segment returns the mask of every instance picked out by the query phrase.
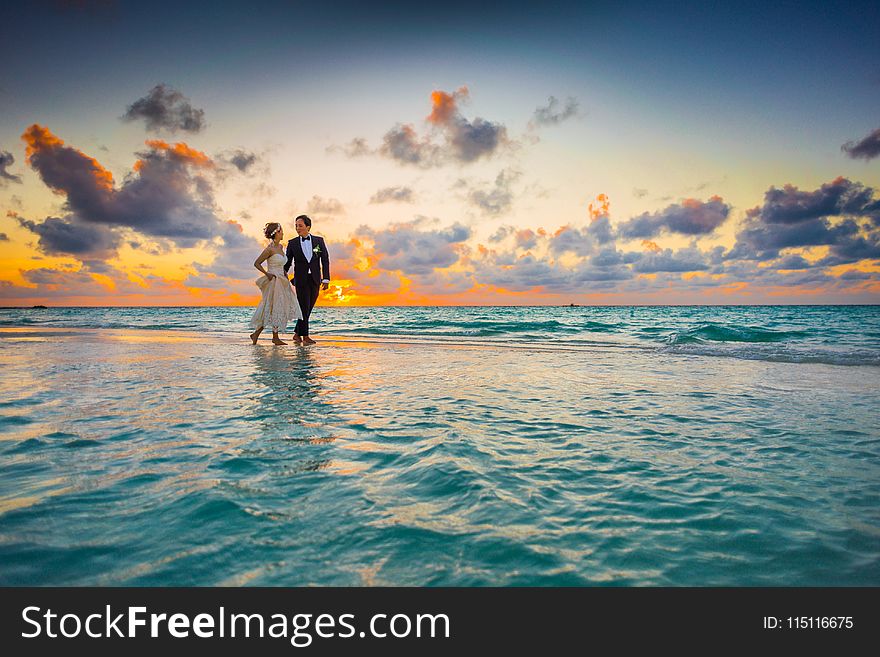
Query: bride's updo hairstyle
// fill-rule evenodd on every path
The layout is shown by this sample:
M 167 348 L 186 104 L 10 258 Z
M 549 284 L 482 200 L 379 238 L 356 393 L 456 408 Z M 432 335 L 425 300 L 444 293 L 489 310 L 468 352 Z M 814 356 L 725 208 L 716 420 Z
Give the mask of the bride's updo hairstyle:
M 267 239 L 272 239 L 277 232 L 281 230 L 281 224 L 276 222 L 267 223 L 264 229 L 264 234 Z

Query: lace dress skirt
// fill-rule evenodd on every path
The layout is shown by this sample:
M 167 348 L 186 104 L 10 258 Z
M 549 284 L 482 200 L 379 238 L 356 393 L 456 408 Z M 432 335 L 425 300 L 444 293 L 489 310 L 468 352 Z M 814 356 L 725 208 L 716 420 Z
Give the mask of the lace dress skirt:
M 287 328 L 288 323 L 302 318 L 302 313 L 293 287 L 287 279 L 283 271 L 284 256 L 273 255 L 269 258 L 270 264 L 268 268 L 269 273 L 276 274 L 273 279 L 263 275 L 255 281 L 262 293 L 262 297 L 252 317 L 250 324 L 253 329 L 268 327 L 275 331 L 281 331 Z M 277 258 L 281 260 L 281 266 L 271 261 Z

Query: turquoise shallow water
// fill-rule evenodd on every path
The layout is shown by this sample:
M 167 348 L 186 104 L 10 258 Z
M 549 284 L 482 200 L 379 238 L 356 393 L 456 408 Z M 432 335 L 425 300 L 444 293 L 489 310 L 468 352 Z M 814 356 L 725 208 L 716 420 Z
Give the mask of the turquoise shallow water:
M 665 352 L 788 362 L 812 362 L 849 365 L 880 365 L 880 306 L 623 306 L 585 307 L 429 307 L 317 308 L 313 331 L 319 334 L 390 339 L 470 342 L 480 344 L 501 344 L 536 343 L 575 348 L 599 346 L 656 350 Z M 241 307 L 101 308 L 0 309 L 0 327 L 138 328 L 148 330 L 198 330 L 209 335 L 240 336 L 254 309 Z
M 247 309 L 0 310 L 0 584 L 175 585 L 879 585 L 880 574 L 880 369 L 875 360 L 880 340 L 880 308 L 732 307 L 728 308 L 382 309 L 318 309 L 321 342 L 314 348 L 251 346 L 235 320 L 247 317 Z

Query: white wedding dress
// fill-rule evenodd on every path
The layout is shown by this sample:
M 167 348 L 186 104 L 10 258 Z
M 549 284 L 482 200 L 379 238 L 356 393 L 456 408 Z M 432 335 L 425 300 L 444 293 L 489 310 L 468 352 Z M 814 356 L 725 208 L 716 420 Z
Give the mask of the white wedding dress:
M 266 260 L 268 272 L 276 276 L 272 279 L 266 276 L 262 276 L 255 281 L 262 293 L 262 298 L 251 319 L 251 328 L 268 327 L 275 331 L 285 330 L 289 322 L 303 318 L 301 310 L 293 287 L 288 280 L 283 268 L 286 261 L 286 256 L 275 253 Z

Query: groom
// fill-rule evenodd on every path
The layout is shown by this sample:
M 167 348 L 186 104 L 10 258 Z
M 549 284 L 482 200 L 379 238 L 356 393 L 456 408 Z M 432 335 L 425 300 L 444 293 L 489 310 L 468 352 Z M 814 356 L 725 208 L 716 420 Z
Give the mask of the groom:
M 298 344 L 310 345 L 316 342 L 309 337 L 309 316 L 318 298 L 319 286 L 326 291 L 329 286 L 329 258 L 323 237 L 310 234 L 312 222 L 307 215 L 299 215 L 295 221 L 295 229 L 298 237 L 289 240 L 286 249 L 287 261 L 284 267 L 286 275 L 293 264 L 293 283 L 304 319 L 297 321 L 293 338 L 294 342 Z

